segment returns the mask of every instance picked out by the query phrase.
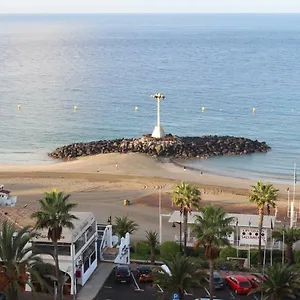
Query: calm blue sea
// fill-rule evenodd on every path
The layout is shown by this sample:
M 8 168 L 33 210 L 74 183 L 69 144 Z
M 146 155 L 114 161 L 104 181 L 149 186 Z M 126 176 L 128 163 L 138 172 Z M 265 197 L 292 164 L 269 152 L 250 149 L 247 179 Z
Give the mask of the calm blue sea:
M 156 103 L 149 95 L 158 92 L 164 93 L 166 98 L 162 105 L 162 122 L 166 131 L 179 135 L 205 135 L 209 134 L 242 136 L 265 141 L 272 147 L 272 151 L 266 154 L 232 157 L 223 157 L 189 162 L 195 166 L 221 174 L 247 178 L 287 180 L 292 180 L 294 163 L 300 163 L 300 47 L 300 15 L 67 15 L 0 15 L 0 133 L 1 137 L 0 164 L 52 163 L 46 154 L 58 146 L 74 142 L 125 137 L 137 137 L 152 132 L 156 119 Z M 256 114 L 251 112 L 255 106 Z M 79 108 L 74 112 L 75 105 Z M 137 105 L 140 111 L 135 111 Z

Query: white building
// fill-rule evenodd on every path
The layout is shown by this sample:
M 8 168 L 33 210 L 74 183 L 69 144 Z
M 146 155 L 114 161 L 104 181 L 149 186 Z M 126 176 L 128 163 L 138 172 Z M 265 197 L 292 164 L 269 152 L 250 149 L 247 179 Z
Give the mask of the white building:
M 69 290 L 70 294 L 77 293 L 77 286 L 83 286 L 97 267 L 97 225 L 93 213 L 89 212 L 75 212 L 73 213 L 78 219 L 73 221 L 74 227 L 74 231 L 63 227 L 62 238 L 58 243 L 58 249 L 60 269 L 67 277 L 66 285 L 69 285 Z M 52 242 L 48 240 L 47 236 L 48 230 L 42 230 L 40 236 L 31 243 L 42 251 L 53 251 L 53 246 Z M 42 255 L 43 260 L 49 263 L 53 263 L 53 258 L 48 255 Z
M 17 196 L 11 196 L 9 190 L 5 190 L 3 185 L 0 185 L 0 207 L 4 206 L 8 206 L 11 207 L 16 205 L 17 200 Z
M 93 213 L 89 212 L 74 212 L 73 214 L 79 219 L 73 221 L 74 226 L 74 230 L 63 228 L 62 234 L 62 238 L 58 243 L 58 249 L 60 269 L 61 271 L 67 278 L 64 288 L 65 293 L 70 294 L 77 293 L 77 286 L 83 286 L 97 267 L 97 225 Z M 35 220 L 31 218 L 32 210 L 26 208 L 6 207 L 0 208 L 0 223 L 5 220 L 10 223 L 15 224 L 19 229 L 29 226 L 33 227 L 35 223 Z M 43 251 L 53 251 L 53 246 L 47 237 L 47 229 L 39 232 L 40 236 L 32 240 L 32 244 Z M 42 255 L 43 261 L 54 264 L 53 256 L 47 255 Z
M 228 212 L 227 217 L 232 217 L 233 221 L 231 225 L 235 228 L 234 232 L 228 237 L 229 242 L 234 246 L 238 246 L 242 248 L 249 246 L 257 247 L 259 241 L 258 236 L 258 215 L 229 213 Z M 271 230 L 275 225 L 276 219 L 276 215 L 265 215 L 263 221 L 262 242 L 262 246 L 266 246 L 268 247 L 271 242 Z M 182 224 L 183 222 L 183 218 L 180 214 L 180 211 L 174 211 L 171 215 L 169 219 L 169 223 Z M 195 217 L 201 214 L 201 212 L 193 212 L 188 215 L 188 225 L 194 224 L 196 219 Z M 187 235 L 188 246 L 192 246 L 195 242 L 195 238 L 192 233 L 189 225 L 188 228 L 188 237 Z M 180 243 L 180 228 L 179 233 L 175 236 L 174 240 Z M 183 241 L 183 231 L 182 233 L 182 243 Z
M 121 240 L 112 233 L 112 225 L 100 224 L 98 225 L 92 212 L 72 212 L 79 219 L 73 220 L 74 230 L 63 228 L 61 240 L 58 241 L 58 249 L 60 270 L 66 278 L 64 289 L 64 294 L 77 294 L 78 289 L 85 284 L 97 267 L 99 261 L 104 261 L 113 262 L 117 264 L 130 264 L 130 236 L 128 232 Z M 7 207 L 0 207 L 0 226 L 3 221 L 14 224 L 19 230 L 27 226 L 34 227 L 36 220 L 30 217 L 34 211 L 27 208 Z M 43 230 L 38 232 L 39 236 L 30 243 L 42 251 L 53 252 L 53 243 L 47 238 L 48 230 Z M 53 256 L 47 255 L 41 255 L 44 261 L 48 263 L 54 264 Z M 51 282 L 55 281 L 53 274 L 45 274 L 45 278 L 48 278 Z M 31 290 L 29 286 L 25 286 L 27 291 Z

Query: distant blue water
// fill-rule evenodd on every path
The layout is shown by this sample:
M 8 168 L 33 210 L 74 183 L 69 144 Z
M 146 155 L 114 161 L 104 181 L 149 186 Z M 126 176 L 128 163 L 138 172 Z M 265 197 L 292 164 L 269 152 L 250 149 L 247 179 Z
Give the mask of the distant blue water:
M 0 16 L 0 132 L 1 138 L 0 163 L 29 163 L 52 162 L 45 154 L 60 145 L 74 142 L 124 137 L 133 137 L 152 132 L 156 119 L 156 102 L 150 98 L 151 93 L 162 92 L 167 96 L 162 105 L 162 122 L 166 131 L 179 135 L 201 135 L 210 134 L 242 136 L 265 141 L 273 148 L 268 154 L 246 156 L 214 158 L 191 163 L 205 169 L 221 174 L 249 178 L 277 178 L 281 180 L 292 180 L 294 163 L 300 163 L 300 132 L 299 128 L 300 112 L 300 15 L 80 15 Z M 135 106 L 139 106 L 139 111 L 135 112 Z M 254 106 L 257 113 L 251 113 Z M 200 111 L 205 106 L 205 113 Z M 75 105 L 79 108 L 74 112 Z

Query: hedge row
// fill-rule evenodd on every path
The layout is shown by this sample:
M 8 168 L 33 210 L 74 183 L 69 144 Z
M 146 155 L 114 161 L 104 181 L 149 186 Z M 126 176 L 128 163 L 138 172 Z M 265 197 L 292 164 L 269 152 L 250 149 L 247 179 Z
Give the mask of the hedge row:
M 241 268 L 240 263 L 232 261 L 231 262 L 227 260 L 227 257 L 237 257 L 237 253 L 237 249 L 233 247 L 224 247 L 220 252 L 219 259 L 216 260 L 215 265 L 216 269 L 226 266 L 227 268 L 236 270 Z M 180 252 L 180 248 L 179 244 L 173 241 L 167 241 L 162 244 L 158 250 L 157 248 L 157 254 L 160 255 L 161 260 L 167 260 L 174 256 Z M 201 264 L 204 268 L 208 267 L 208 263 L 205 257 L 203 248 L 193 249 L 195 248 L 187 248 L 188 256 L 197 258 L 197 263 Z M 135 246 L 131 248 L 131 251 L 136 253 L 140 256 L 146 258 L 144 259 L 149 259 L 150 251 L 149 245 L 145 242 L 138 242 Z M 278 250 L 273 250 L 272 257 L 273 263 L 281 263 L 282 259 L 282 251 Z M 251 249 L 250 253 L 250 257 L 251 265 L 256 265 L 258 260 L 258 249 Z M 238 250 L 238 256 L 241 258 L 248 258 L 249 253 L 248 250 Z M 271 261 L 271 251 L 266 249 L 266 265 L 269 265 Z M 295 259 L 295 263 L 300 265 L 300 251 L 294 251 Z

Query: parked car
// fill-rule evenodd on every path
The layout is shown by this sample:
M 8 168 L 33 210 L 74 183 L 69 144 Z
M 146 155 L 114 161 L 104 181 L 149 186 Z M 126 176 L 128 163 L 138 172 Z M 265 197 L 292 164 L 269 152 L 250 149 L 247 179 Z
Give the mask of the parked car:
M 253 288 L 257 288 L 263 281 L 262 279 L 253 275 L 249 275 L 245 277 L 247 277 L 247 278 L 250 282 Z
M 214 288 L 215 290 L 219 290 L 224 288 L 224 282 L 222 278 L 218 272 L 214 272 L 213 275 L 213 282 Z M 208 272 L 208 277 L 205 278 L 205 279 L 209 284 L 210 280 L 210 275 Z
M 256 277 L 262 281 L 264 281 L 268 279 L 268 277 L 265 273 L 264 275 L 259 273 L 253 273 L 249 274 L 252 275 Z
M 226 282 L 231 289 L 233 289 L 236 294 L 247 294 L 252 290 L 252 286 L 250 282 L 245 276 L 241 275 L 231 275 L 226 277 Z
M 117 265 L 115 269 L 115 281 L 118 283 L 123 283 L 123 282 L 127 283 L 131 283 L 131 272 L 129 266 L 125 265 Z
M 153 281 L 152 270 L 151 266 L 147 265 L 143 265 L 138 268 L 137 269 L 137 276 L 140 282 L 151 282 Z

